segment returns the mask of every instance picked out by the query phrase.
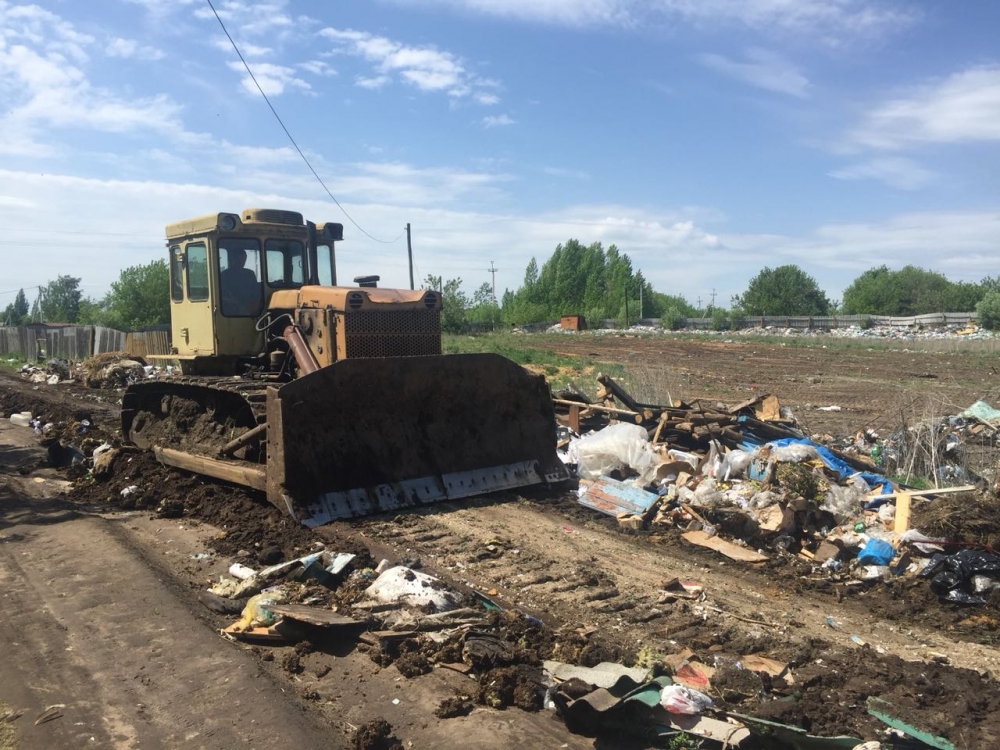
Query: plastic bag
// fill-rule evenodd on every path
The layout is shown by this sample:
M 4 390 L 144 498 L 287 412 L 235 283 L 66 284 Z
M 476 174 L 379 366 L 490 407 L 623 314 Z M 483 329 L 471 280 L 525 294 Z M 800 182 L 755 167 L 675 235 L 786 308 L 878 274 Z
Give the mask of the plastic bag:
M 660 705 L 669 712 L 676 714 L 695 715 L 714 705 L 710 697 L 696 690 L 677 684 L 670 684 L 663 688 L 660 695 Z
M 824 497 L 819 509 L 832 513 L 839 524 L 846 519 L 858 515 L 861 510 L 863 504 L 867 499 L 867 492 L 853 485 L 843 486 L 831 484 Z
M 715 477 L 725 481 L 743 476 L 752 461 L 752 453 L 745 451 L 736 449 L 724 454 L 721 459 L 721 464 Z
M 798 463 L 820 457 L 814 446 L 804 444 L 794 443 L 787 445 L 771 447 L 770 460 L 776 461 L 780 463 Z
M 269 591 L 251 597 L 242 612 L 241 619 L 237 624 L 238 630 L 247 631 L 257 627 L 269 627 L 277 621 L 278 616 L 269 610 L 266 606 L 287 603 L 288 596 L 280 591 Z
M 646 482 L 650 481 L 661 461 L 650 445 L 646 429 L 636 424 L 619 423 L 590 434 L 570 444 L 570 457 L 576 459 L 578 477 L 585 479 L 595 479 L 627 466 L 634 470 Z
M 932 557 L 931 563 L 919 574 L 923 577 L 931 577 L 930 587 L 933 592 L 946 600 L 964 604 L 984 604 L 984 597 L 971 595 L 968 590 L 974 577 L 978 575 L 1000 576 L 1000 557 L 982 550 L 964 549 L 952 555 L 937 554 Z
M 859 563 L 863 565 L 882 566 L 888 566 L 896 554 L 891 544 L 882 540 L 873 538 L 869 540 L 859 553 L 857 559 Z

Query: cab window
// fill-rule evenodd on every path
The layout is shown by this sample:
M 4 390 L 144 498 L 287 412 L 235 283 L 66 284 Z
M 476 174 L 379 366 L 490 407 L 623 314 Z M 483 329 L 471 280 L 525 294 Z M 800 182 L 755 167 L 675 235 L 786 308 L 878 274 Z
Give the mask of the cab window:
M 208 266 L 208 257 L 205 243 L 191 243 L 186 246 L 187 284 L 187 296 L 190 301 L 207 301 L 209 297 Z
M 275 288 L 298 288 L 304 283 L 304 250 L 302 242 L 294 240 L 280 240 L 270 239 L 265 242 L 265 261 L 268 286 Z
M 260 262 L 260 249 L 258 240 L 251 238 L 220 238 L 218 242 L 218 262 L 220 271 L 219 280 L 222 315 L 232 317 L 256 316 L 260 313 L 263 302 L 263 288 L 261 283 Z
M 170 275 L 171 300 L 175 302 L 180 302 L 183 298 L 183 279 L 182 275 L 183 261 L 183 256 L 179 246 L 171 246 L 169 251 L 170 261 L 169 271 Z
M 333 273 L 332 250 L 331 246 L 322 244 L 317 246 L 317 273 L 318 283 L 323 286 L 334 286 Z

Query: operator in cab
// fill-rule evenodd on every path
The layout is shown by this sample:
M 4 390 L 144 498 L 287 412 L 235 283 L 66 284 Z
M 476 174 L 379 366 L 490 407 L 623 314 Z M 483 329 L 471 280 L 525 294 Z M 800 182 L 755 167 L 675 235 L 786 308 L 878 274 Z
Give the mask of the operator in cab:
M 227 268 L 220 272 L 220 285 L 223 315 L 232 316 L 253 316 L 259 313 L 262 301 L 262 289 L 261 284 L 253 270 L 246 268 L 247 254 L 243 248 L 227 248 Z

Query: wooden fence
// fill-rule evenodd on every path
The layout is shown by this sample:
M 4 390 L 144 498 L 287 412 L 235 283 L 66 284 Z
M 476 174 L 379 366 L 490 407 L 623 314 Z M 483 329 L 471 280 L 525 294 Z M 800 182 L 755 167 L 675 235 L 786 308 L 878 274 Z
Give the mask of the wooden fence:
M 123 332 L 99 326 L 24 326 L 20 327 L 0 327 L 0 356 L 18 355 L 30 361 L 52 358 L 80 361 L 105 352 L 122 351 L 134 356 L 165 355 L 170 353 L 169 331 L 155 330 L 140 332 Z

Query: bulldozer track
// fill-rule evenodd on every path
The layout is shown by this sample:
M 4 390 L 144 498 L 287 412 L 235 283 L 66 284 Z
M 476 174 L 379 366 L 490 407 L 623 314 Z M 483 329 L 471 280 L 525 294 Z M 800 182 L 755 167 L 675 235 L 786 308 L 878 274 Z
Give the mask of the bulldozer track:
M 147 448 L 155 443 L 168 447 L 180 446 L 187 450 L 214 456 L 224 443 L 252 427 L 266 422 L 266 391 L 268 383 L 222 377 L 186 376 L 164 381 L 138 383 L 128 387 L 122 399 L 122 434 L 125 441 Z M 258 461 L 265 461 L 262 450 Z

